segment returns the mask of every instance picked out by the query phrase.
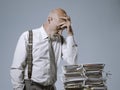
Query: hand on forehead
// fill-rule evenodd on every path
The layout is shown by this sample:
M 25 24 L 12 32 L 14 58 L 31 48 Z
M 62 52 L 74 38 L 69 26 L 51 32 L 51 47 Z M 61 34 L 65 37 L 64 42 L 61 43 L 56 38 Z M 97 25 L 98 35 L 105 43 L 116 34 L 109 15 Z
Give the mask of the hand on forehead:
M 61 16 L 63 17 L 59 17 L 59 19 L 64 20 L 70 20 L 70 17 L 68 16 Z

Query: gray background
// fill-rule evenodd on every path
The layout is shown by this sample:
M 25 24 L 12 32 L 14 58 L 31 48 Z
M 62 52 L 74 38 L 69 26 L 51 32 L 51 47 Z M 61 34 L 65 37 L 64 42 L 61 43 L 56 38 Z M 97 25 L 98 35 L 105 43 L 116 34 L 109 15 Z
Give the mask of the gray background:
M 0 59 L 0 90 L 12 90 L 12 85 L 11 85 L 9 72 L 12 61 L 15 48 L 17 41 L 22 32 L 26 31 L 27 30 L 40 27 L 40 26 L 46 19 L 49 11 L 54 8 L 59 7 L 64 8 L 68 13 L 71 17 L 76 41 L 78 44 L 79 51 L 79 55 L 78 57 L 79 63 L 104 63 L 106 64 L 105 69 L 106 71 L 110 71 L 112 74 L 108 80 L 107 79 L 108 90 L 117 90 L 119 89 L 120 81 L 120 72 L 119 68 L 120 60 L 120 0 L 0 0 Z M 56 84 L 58 88 L 58 90 L 62 90 L 62 82 L 61 82 L 59 78 L 57 82 Z M 61 72 L 60 67 L 58 74 L 60 79 Z M 61 66 L 64 62 L 63 62 L 59 65 Z

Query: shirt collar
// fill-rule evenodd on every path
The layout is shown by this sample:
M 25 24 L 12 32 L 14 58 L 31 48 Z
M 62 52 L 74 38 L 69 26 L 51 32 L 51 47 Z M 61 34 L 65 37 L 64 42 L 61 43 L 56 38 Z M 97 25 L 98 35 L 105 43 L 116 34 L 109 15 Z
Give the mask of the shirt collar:
M 40 29 L 42 39 L 47 39 L 48 37 L 48 35 L 45 30 L 43 26 L 43 24 Z M 59 36 L 58 34 L 55 40 L 59 39 L 60 38 L 60 34 Z
M 48 38 L 48 36 L 42 24 L 41 29 L 41 31 L 40 29 L 42 39 L 44 39 Z

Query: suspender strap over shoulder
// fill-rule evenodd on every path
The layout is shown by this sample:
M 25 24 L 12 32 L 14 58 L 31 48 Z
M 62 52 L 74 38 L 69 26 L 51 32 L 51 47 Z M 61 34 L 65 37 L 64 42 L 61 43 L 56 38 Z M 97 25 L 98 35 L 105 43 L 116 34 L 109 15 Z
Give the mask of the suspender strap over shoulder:
M 29 42 L 28 45 L 27 58 L 28 72 L 28 79 L 31 79 L 32 71 L 32 64 L 33 58 L 32 53 L 33 39 L 33 34 L 32 30 L 29 31 L 29 35 L 28 42 Z
M 32 74 L 32 70 L 33 62 L 32 64 L 33 60 L 32 50 L 33 44 L 33 34 L 32 30 L 29 30 L 28 44 L 27 47 L 27 58 L 28 72 L 28 79 L 31 79 Z M 64 40 L 62 35 L 61 37 L 61 41 L 63 45 Z

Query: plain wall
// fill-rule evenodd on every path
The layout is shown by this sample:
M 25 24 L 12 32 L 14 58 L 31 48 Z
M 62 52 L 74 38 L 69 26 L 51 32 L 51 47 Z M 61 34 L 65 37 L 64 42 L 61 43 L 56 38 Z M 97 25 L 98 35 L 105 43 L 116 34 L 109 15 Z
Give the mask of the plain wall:
M 69 16 L 71 16 L 72 24 L 74 31 L 74 36 L 79 48 L 78 58 L 79 64 L 88 63 L 105 63 L 105 70 L 110 72 L 112 75 L 108 78 L 107 82 L 108 90 L 117 90 L 119 89 L 120 79 L 120 72 L 119 68 L 120 60 L 120 0 L 0 0 L 0 58 L 1 56 L 0 63 L 0 86 L 1 90 L 12 90 L 12 85 L 10 80 L 10 76 L 9 72 L 12 61 L 15 48 L 19 37 L 24 31 L 40 27 L 46 19 L 48 14 L 51 9 L 55 8 L 60 7 L 66 10 Z M 61 81 L 60 82 L 61 71 L 61 67 L 64 63 L 63 61 L 59 66 L 58 76 L 58 80 L 56 84 L 58 90 L 62 90 L 63 89 L 63 85 Z

